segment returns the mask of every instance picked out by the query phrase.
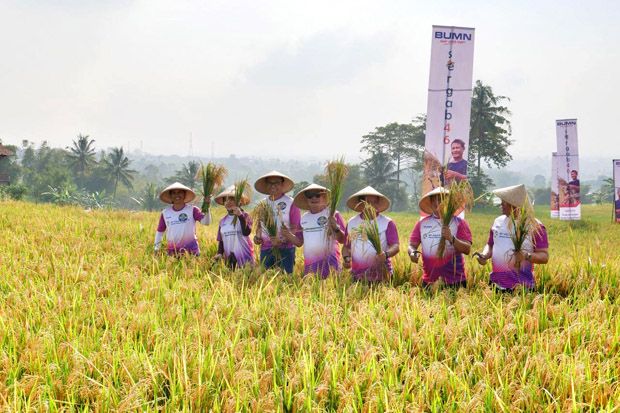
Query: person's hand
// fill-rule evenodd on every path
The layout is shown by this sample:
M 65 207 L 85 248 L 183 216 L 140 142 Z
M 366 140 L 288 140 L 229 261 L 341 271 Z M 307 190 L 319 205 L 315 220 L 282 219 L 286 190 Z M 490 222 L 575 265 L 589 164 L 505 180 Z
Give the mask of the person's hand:
M 290 231 L 288 227 L 284 225 L 282 225 L 280 233 L 284 239 L 289 240 L 287 241 L 291 242 L 294 236 Z
M 516 266 L 517 262 L 521 265 L 525 260 L 526 262 L 526 253 L 522 252 L 524 251 L 518 250 L 520 251 L 516 251 L 513 256 L 514 265 Z
M 337 221 L 334 216 L 330 216 L 328 219 L 328 224 L 335 234 L 336 233 L 341 232 L 340 226 L 339 226 Z
M 254 243 L 258 245 L 260 245 L 264 242 L 263 241 L 262 237 L 261 237 L 257 235 L 256 234 L 253 238 Z
M 343 267 L 346 269 L 350 269 L 351 267 L 351 257 L 349 256 L 344 256 L 343 259 Z
M 386 253 L 384 252 L 381 253 L 376 255 L 375 260 L 375 261 L 377 265 L 384 264 L 386 263 L 387 257 Z
M 445 179 L 452 179 L 456 177 L 456 173 L 453 171 L 448 169 L 448 170 L 445 171 L 444 174 Z
M 221 260 L 223 259 L 223 255 L 219 253 L 215 255 L 214 258 L 215 261 Z
M 411 247 L 409 247 L 408 253 L 411 261 L 414 263 L 418 263 L 419 259 L 420 252 L 419 251 L 414 249 Z
M 476 252 L 472 255 L 475 256 L 477 260 L 480 265 L 484 265 L 487 263 L 488 259 L 488 257 L 487 257 L 482 254 L 478 252 Z
M 237 216 L 241 216 L 242 214 L 242 212 L 240 208 L 236 206 L 234 207 L 233 207 L 229 210 L 231 211 L 233 215 Z
M 451 241 L 452 239 L 452 235 L 451 231 L 449 227 L 444 225 L 445 226 L 442 226 L 441 234 L 443 238 L 447 241 Z
M 271 237 L 271 236 L 269 237 L 271 242 L 272 247 L 279 247 L 281 243 L 280 237 L 279 236 Z
M 203 198 L 205 203 L 210 204 L 211 204 L 212 196 L 210 195 L 208 196 L 206 196 Z

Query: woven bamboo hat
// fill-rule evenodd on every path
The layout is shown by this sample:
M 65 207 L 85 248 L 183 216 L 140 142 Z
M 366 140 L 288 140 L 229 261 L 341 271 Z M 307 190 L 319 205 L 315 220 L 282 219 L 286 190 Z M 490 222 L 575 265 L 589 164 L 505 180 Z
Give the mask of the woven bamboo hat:
M 283 179 L 282 190 L 283 193 L 286 193 L 292 190 L 294 186 L 293 180 L 287 176 L 277 171 L 274 170 L 262 176 L 255 182 L 254 186 L 257 191 L 265 195 L 269 195 L 269 187 L 267 183 L 267 178 L 274 177 L 278 177 Z
M 213 199 L 218 204 L 224 207 L 225 199 L 229 197 L 235 197 L 235 193 L 236 189 L 235 185 L 231 185 L 224 190 Z M 250 203 L 250 197 L 244 193 L 240 201 L 240 205 L 236 205 L 239 207 L 247 205 Z
M 305 210 L 309 210 L 310 208 L 308 203 L 308 199 L 305 196 L 305 192 L 311 191 L 324 193 L 329 195 L 330 190 L 320 185 L 312 183 L 298 192 L 295 196 L 293 202 L 298 208 Z
M 521 184 L 519 185 L 511 186 L 497 189 L 491 192 L 495 195 L 507 203 L 515 207 L 520 208 L 524 206 L 529 202 L 525 185 Z
M 362 202 L 360 202 L 359 197 L 364 196 L 376 196 L 380 198 L 380 202 L 376 209 L 377 213 L 383 212 L 389 208 L 391 203 L 387 197 L 376 190 L 370 186 L 368 186 L 350 196 L 347 201 L 347 207 L 355 211 L 360 212 L 362 211 L 364 206 Z
M 196 196 L 195 192 L 190 188 L 178 182 L 175 182 L 162 190 L 159 197 L 161 201 L 165 203 L 171 204 L 173 203 L 170 195 L 170 191 L 176 189 L 180 189 L 185 191 L 185 198 L 183 202 L 188 203 L 194 200 Z
M 419 203 L 419 207 L 421 211 L 429 215 L 433 215 L 433 211 L 431 205 L 431 196 L 445 194 L 445 195 L 449 194 L 449 190 L 445 189 L 445 188 L 440 186 L 435 188 L 427 193 L 420 199 Z

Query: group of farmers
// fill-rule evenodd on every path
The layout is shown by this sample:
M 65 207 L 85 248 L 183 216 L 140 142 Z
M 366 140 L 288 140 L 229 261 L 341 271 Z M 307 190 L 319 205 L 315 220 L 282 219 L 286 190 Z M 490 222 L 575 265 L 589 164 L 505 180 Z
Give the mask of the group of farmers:
M 401 251 L 396 224 L 383 213 L 390 207 L 390 199 L 369 186 L 347 198 L 347 208 L 359 212 L 346 223 L 340 213 L 330 214 L 328 188 L 312 183 L 291 197 L 286 194 L 294 188 L 293 180 L 280 172 L 272 171 L 260 177 L 254 184 L 255 189 L 266 196 L 264 201 L 272 208 L 277 227 L 277 235 L 271 237 L 262 222 L 252 238 L 252 217 L 242 208 L 251 201 L 246 195 L 236 202 L 234 186 L 229 187 L 213 198 L 216 204 L 226 207 L 227 213 L 220 221 L 217 235 L 218 249 L 216 257 L 232 268 L 256 265 L 254 244 L 260 244 L 260 264 L 266 268 L 278 267 L 289 274 L 293 272 L 296 248 L 303 246 L 304 274 L 315 274 L 323 278 L 347 268 L 355 281 L 380 282 L 392 273 L 391 259 Z M 543 264 L 548 262 L 548 241 L 545 227 L 538 221 L 538 230 L 524 241 L 520 250 L 515 251 L 513 240 L 515 218 L 529 202 L 525 187 L 519 185 L 495 190 L 494 194 L 501 200 L 502 215 L 493 222 L 486 245 L 481 253 L 473 253 L 480 265 L 492 260 L 491 284 L 503 291 L 534 287 L 534 264 Z M 423 270 L 422 284 L 426 287 L 441 279 L 447 287 L 466 286 L 464 256 L 471 253 L 472 236 L 466 220 L 454 215 L 449 225 L 444 225 L 438 210 L 441 199 L 449 190 L 439 186 L 424 195 L 419 203 L 423 218 L 417 222 L 409 238 L 408 254 L 412 262 L 418 263 L 421 255 Z M 210 212 L 204 213 L 197 207 L 189 204 L 196 196 L 193 190 L 179 183 L 174 183 L 163 190 L 159 199 L 171 205 L 162 211 L 155 238 L 155 250 L 159 252 L 165 235 L 168 255 L 200 254 L 196 233 L 196 221 L 206 225 L 211 223 Z M 374 210 L 372 215 L 381 245 L 380 254 L 361 228 L 369 218 L 365 209 L 370 208 Z M 446 245 L 442 254 L 437 254 L 440 243 Z

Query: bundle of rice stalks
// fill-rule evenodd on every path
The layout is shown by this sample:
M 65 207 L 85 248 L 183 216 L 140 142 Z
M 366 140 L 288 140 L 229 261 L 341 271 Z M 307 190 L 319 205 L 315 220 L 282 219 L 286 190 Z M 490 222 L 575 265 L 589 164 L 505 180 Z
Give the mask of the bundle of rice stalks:
M 234 195 L 235 205 L 240 206 L 242 200 L 245 196 L 249 198 L 251 197 L 251 187 L 247 179 L 243 179 L 234 183 L 235 188 Z M 236 225 L 238 217 L 236 215 L 233 217 L 232 224 L 233 226 Z
M 354 236 L 358 236 L 365 240 L 368 240 L 378 255 L 382 253 L 382 248 L 379 229 L 377 221 L 377 214 L 375 208 L 365 201 L 362 201 L 364 206 L 362 212 L 362 216 L 364 220 L 360 226 L 358 227 Z M 387 267 L 385 263 L 382 263 L 378 269 L 385 276 L 387 272 Z
M 528 199 L 526 197 L 526 201 L 522 207 L 513 209 L 509 217 L 509 225 L 511 230 L 511 240 L 513 244 L 513 250 L 515 254 L 521 250 L 528 239 L 532 240 L 540 232 L 541 227 L 534 215 L 534 211 Z M 522 262 L 515 257 L 515 268 L 519 270 Z
M 453 181 L 448 188 L 449 193 L 440 195 L 441 199 L 439 205 L 439 213 L 441 221 L 444 226 L 448 226 L 452 220 L 454 216 L 464 210 L 470 210 L 473 205 L 474 201 L 473 191 L 468 181 L 464 180 L 459 182 Z M 446 240 L 442 237 L 440 240 L 437 252 L 437 257 L 442 258 L 445 252 Z
M 252 212 L 252 214 L 255 224 L 254 232 L 259 236 L 265 231 L 270 237 L 274 237 L 278 236 L 278 226 L 276 216 L 272 206 L 267 200 L 261 200 L 255 207 Z M 272 252 L 277 259 L 279 255 L 279 248 L 272 247 Z
M 203 202 L 200 210 L 205 213 L 210 209 L 210 202 L 206 201 L 211 198 L 216 188 L 222 185 L 228 172 L 224 166 L 215 164 L 210 162 L 206 165 L 202 164 L 198 172 L 198 176 L 202 184 L 202 190 Z
M 344 157 L 328 162 L 325 171 L 327 179 L 328 188 L 330 191 L 330 198 L 329 202 L 330 212 L 330 216 L 334 216 L 338 205 L 339 204 L 343 194 L 344 182 L 349 172 L 349 168 L 344 161 Z

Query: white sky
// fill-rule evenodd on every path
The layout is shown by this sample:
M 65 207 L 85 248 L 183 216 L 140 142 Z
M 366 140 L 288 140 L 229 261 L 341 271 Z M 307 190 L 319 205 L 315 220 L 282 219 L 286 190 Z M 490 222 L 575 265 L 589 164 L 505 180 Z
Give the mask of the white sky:
M 511 97 L 514 157 L 546 155 L 555 149 L 554 119 L 575 117 L 579 119 L 580 155 L 620 157 L 617 138 L 611 134 L 618 107 L 620 60 L 620 3 L 609 1 L 379 1 L 353 1 L 231 0 L 223 1 L 97 0 L 0 0 L 0 138 L 9 143 L 47 140 L 54 146 L 68 146 L 79 132 L 93 136 L 98 147 L 122 146 L 154 153 L 188 154 L 190 132 L 195 155 L 210 155 L 213 142 L 215 156 L 240 155 L 311 157 L 357 156 L 360 136 L 388 122 L 407 122 L 426 109 L 431 33 L 432 24 L 476 27 L 473 77 L 491 85 L 496 93 Z

